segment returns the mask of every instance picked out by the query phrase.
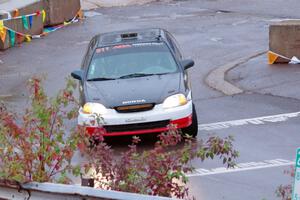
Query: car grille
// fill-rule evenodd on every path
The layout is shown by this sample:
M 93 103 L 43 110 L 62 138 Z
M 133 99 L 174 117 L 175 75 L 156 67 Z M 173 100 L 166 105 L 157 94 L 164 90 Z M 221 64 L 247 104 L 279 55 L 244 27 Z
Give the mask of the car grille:
M 140 105 L 135 105 L 125 106 L 115 107 L 115 110 L 120 113 L 123 113 L 138 112 L 152 110 L 154 108 L 154 104 L 142 104 Z
M 104 127 L 108 133 L 111 132 L 120 132 L 131 131 L 144 130 L 158 128 L 163 128 L 168 126 L 169 124 L 169 120 L 166 120 L 162 121 L 151 122 L 143 123 L 130 124 L 122 125 L 108 125 L 104 126 Z

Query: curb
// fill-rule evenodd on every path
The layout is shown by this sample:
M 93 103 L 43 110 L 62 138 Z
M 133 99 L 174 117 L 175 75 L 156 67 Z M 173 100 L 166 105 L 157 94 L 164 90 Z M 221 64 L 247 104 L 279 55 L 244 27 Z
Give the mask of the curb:
M 210 87 L 219 91 L 226 95 L 232 96 L 233 95 L 239 94 L 244 92 L 244 90 L 234 85 L 226 80 L 225 77 L 226 73 L 236 67 L 237 67 L 242 64 L 247 62 L 252 59 L 266 53 L 266 51 L 258 51 L 252 55 L 242 58 L 232 62 L 216 68 L 209 73 L 205 79 L 205 83 Z
M 13 97 L 13 95 L 11 94 L 7 94 L 1 95 L 0 93 L 0 101 L 4 101 L 9 99 Z
M 65 199 L 80 200 L 84 199 L 103 200 L 175 200 L 177 199 L 167 197 L 153 196 L 148 195 L 125 192 L 116 191 L 110 190 L 105 190 L 94 188 L 77 185 L 71 185 L 48 183 L 43 183 L 31 182 L 24 184 L 18 184 L 12 181 L 11 182 L 3 180 L 1 180 L 0 189 L 0 199 L 17 199 L 17 200 L 24 199 L 42 199 L 46 200 L 61 199 Z
M 103 8 L 120 7 L 136 5 L 142 5 L 150 3 L 155 1 L 157 0 L 83 0 L 81 1 L 82 9 L 86 11 L 91 10 L 93 10 L 99 8 Z

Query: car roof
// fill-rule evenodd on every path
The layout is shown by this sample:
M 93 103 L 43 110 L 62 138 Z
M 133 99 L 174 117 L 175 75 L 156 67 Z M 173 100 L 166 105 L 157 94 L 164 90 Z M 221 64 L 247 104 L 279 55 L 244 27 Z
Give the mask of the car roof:
M 112 32 L 100 34 L 98 36 L 98 47 L 99 47 L 122 44 L 135 43 L 151 42 L 155 42 L 162 41 L 163 40 L 167 42 L 165 39 L 165 36 L 167 31 L 163 29 L 159 28 L 150 28 L 148 29 L 134 29 L 122 31 Z

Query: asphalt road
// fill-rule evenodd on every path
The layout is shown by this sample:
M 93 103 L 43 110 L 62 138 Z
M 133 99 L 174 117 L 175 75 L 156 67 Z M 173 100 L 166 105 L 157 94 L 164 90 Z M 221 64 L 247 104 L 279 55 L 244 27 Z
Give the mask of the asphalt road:
M 30 43 L 22 44 L 22 48 L 13 48 L 0 53 L 0 58 L 3 62 L 0 66 L 0 96 L 10 102 L 11 107 L 19 111 L 27 101 L 25 85 L 26 80 L 33 75 L 45 74 L 48 78 L 45 84 L 48 94 L 53 95 L 64 83 L 64 79 L 72 71 L 79 68 L 83 54 L 90 38 L 98 33 L 133 28 L 160 27 L 165 28 L 175 35 L 186 57 L 195 59 L 196 65 L 191 71 L 193 91 L 200 127 L 198 139 L 204 139 L 212 135 L 224 137 L 232 134 L 235 138 L 234 147 L 241 152 L 238 164 L 244 164 L 243 171 L 236 171 L 214 170 L 222 166 L 221 161 L 216 160 L 203 163 L 195 161 L 194 165 L 199 170 L 190 179 L 191 194 L 198 199 L 236 200 L 245 199 L 276 199 L 275 190 L 281 184 L 289 183 L 291 179 L 283 174 L 284 169 L 289 169 L 294 158 L 296 149 L 300 144 L 299 126 L 300 118 L 295 112 L 300 111 L 299 95 L 292 98 L 286 95 L 280 95 L 282 88 L 278 87 L 277 82 L 289 75 L 283 68 L 283 74 L 279 73 L 267 84 L 273 93 L 263 92 L 253 89 L 253 81 L 247 82 L 247 78 L 256 81 L 256 71 L 247 67 L 246 71 L 234 71 L 229 75 L 229 79 L 234 79 L 237 84 L 247 88 L 247 92 L 234 96 L 226 96 L 217 91 L 213 90 L 203 82 L 209 72 L 218 66 L 252 54 L 260 50 L 268 50 L 268 24 L 276 19 L 289 18 L 299 18 L 300 3 L 295 0 L 281 1 L 277 0 L 253 1 L 235 0 L 226 1 L 220 0 L 185 1 L 157 2 L 150 5 L 100 9 L 88 12 L 88 18 L 82 22 L 75 24 L 51 34 L 40 40 L 34 40 Z M 298 91 L 297 78 L 290 80 L 289 90 Z M 267 121 L 259 117 L 277 115 L 286 114 L 275 117 L 269 117 Z M 290 73 L 300 72 L 300 68 L 293 67 Z M 272 71 L 264 73 L 265 77 L 274 75 Z M 121 151 L 125 147 L 119 144 L 116 150 Z M 241 74 L 243 78 L 242 82 L 236 82 Z M 223 123 L 231 120 L 231 123 Z M 146 148 L 151 144 L 145 144 Z

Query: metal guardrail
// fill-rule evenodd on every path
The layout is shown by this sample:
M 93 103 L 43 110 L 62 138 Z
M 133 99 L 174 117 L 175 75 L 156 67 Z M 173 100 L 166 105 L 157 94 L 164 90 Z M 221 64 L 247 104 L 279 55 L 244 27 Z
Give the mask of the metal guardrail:
M 0 183 L 0 200 L 62 200 L 172 200 L 172 198 L 153 196 L 143 195 L 132 193 L 113 191 L 109 191 L 75 185 L 70 185 L 47 183 L 30 183 L 22 185 L 14 184 Z

